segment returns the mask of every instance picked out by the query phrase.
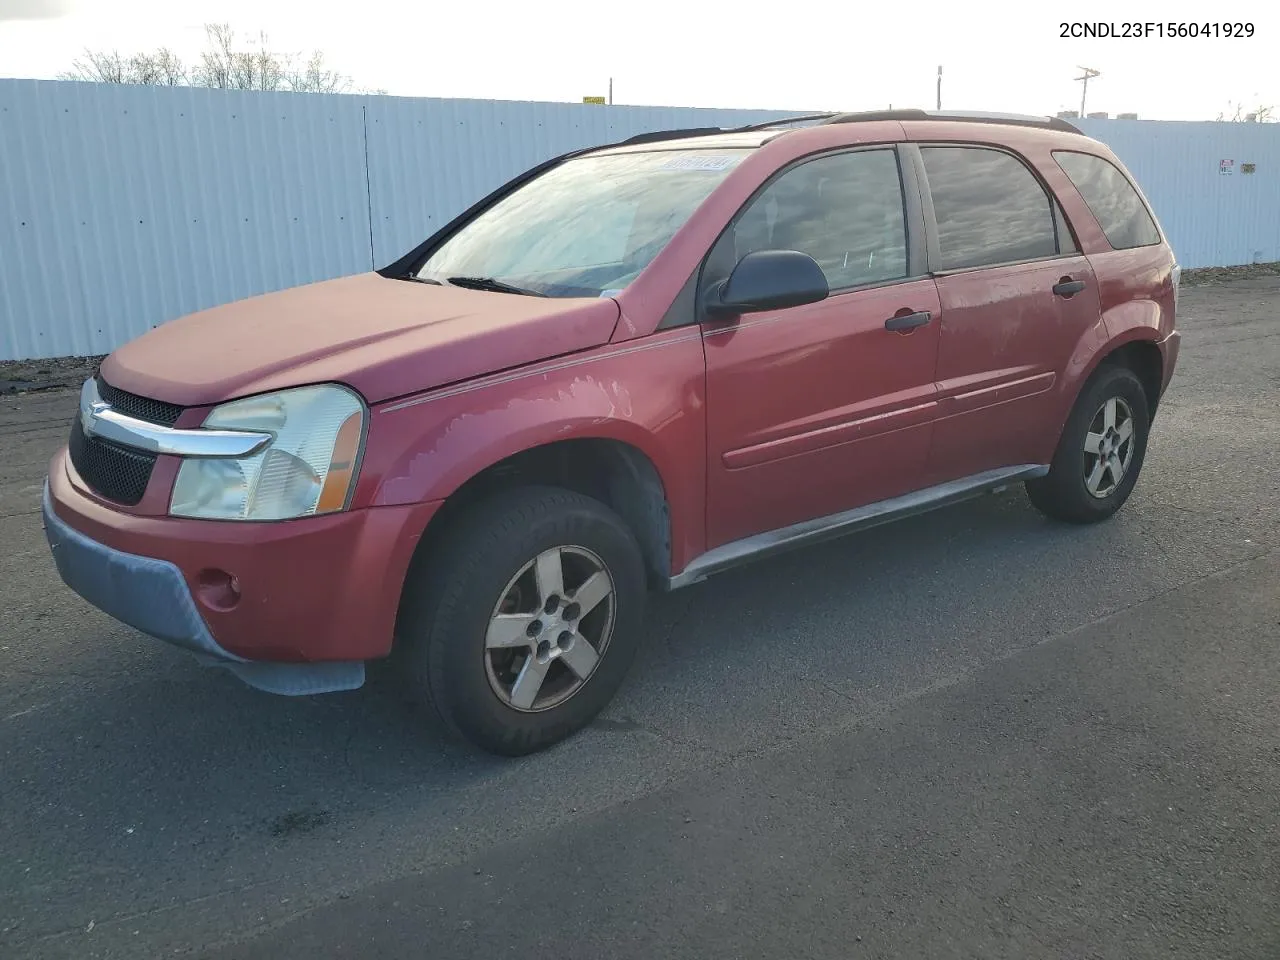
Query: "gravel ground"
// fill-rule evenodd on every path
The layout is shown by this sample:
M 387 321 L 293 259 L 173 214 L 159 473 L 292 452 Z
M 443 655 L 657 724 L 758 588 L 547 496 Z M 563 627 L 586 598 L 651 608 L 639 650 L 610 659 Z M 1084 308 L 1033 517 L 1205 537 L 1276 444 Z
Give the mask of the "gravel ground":
M 1221 283 L 1235 280 L 1264 278 L 1280 276 L 1280 261 L 1229 267 L 1198 268 L 1184 271 L 1182 278 L 1183 283 L 1190 286 Z
M 67 357 L 25 361 L 0 361 L 0 395 L 17 394 L 76 387 L 93 374 L 104 356 L 87 357 Z

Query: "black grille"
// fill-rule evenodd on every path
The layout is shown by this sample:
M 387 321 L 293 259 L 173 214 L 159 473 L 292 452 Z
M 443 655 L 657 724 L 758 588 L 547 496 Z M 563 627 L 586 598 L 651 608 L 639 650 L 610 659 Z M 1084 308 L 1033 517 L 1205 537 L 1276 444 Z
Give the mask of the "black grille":
M 78 415 L 73 423 L 69 444 L 70 459 L 82 479 L 101 496 L 123 505 L 133 506 L 140 502 L 148 484 L 156 459 L 154 455 L 126 448 L 85 434 Z M 183 407 L 134 395 L 110 386 L 98 376 L 96 384 L 100 398 L 117 410 L 129 416 L 166 426 L 173 426 L 183 411 Z
M 101 399 L 115 409 L 129 416 L 166 426 L 173 426 L 185 408 L 180 406 L 131 394 L 107 384 L 99 375 L 96 379 L 97 390 Z
M 102 496 L 125 505 L 135 505 L 142 499 L 156 459 L 153 455 L 137 452 L 85 435 L 78 415 L 73 423 L 69 446 L 70 458 L 76 470 L 89 486 Z

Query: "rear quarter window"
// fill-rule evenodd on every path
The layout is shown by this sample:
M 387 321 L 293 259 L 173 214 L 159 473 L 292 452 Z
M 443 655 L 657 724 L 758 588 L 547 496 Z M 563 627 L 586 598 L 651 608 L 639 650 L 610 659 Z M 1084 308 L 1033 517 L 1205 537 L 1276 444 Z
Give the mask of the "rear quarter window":
M 1110 245 L 1116 249 L 1127 249 L 1157 244 L 1161 238 L 1154 221 L 1133 184 L 1116 166 L 1105 159 L 1094 155 L 1067 151 L 1055 151 L 1053 157 L 1076 187 L 1099 223 Z

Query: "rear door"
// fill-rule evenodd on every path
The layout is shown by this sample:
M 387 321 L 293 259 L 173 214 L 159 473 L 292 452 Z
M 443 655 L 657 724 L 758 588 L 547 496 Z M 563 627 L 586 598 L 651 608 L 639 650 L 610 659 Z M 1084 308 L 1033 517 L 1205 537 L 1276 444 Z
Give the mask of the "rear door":
M 930 482 L 941 482 L 1008 466 L 1045 461 L 1046 432 L 1054 419 L 1054 387 L 1066 373 L 1066 367 L 1079 340 L 1100 323 L 1098 288 L 1088 261 L 1080 252 L 1056 203 L 1024 159 L 997 147 L 962 144 L 919 144 L 917 156 L 926 191 L 925 215 L 932 225 L 929 253 L 942 309 L 937 374 L 939 412 L 929 464 Z
M 776 175 L 746 204 L 709 254 L 700 286 L 703 291 L 726 277 L 742 256 L 759 249 L 798 249 L 820 262 L 832 293 L 822 302 L 724 320 L 702 322 L 707 364 L 708 496 L 708 547 L 911 491 L 921 485 L 935 409 L 934 366 L 938 344 L 937 295 L 925 267 L 919 195 L 908 164 L 909 189 L 904 191 L 897 149 L 887 146 L 824 155 L 799 162 Z M 917 315 L 910 323 L 892 322 L 886 330 L 886 321 L 909 314 Z

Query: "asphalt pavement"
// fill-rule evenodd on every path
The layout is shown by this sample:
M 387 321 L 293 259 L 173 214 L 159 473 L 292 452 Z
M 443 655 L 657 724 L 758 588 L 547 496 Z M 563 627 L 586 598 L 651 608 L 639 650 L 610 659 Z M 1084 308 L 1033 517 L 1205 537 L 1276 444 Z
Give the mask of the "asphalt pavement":
M 654 601 L 647 645 L 625 689 L 594 727 L 550 752 L 510 762 L 450 742 L 382 688 L 296 700 L 260 694 L 97 613 L 59 583 L 37 514 L 42 473 L 68 429 L 76 395 L 66 391 L 0 398 L 0 957 L 101 958 L 535 957 L 1024 958 L 1280 958 L 1280 279 L 1254 279 L 1184 290 L 1182 363 L 1158 417 L 1144 473 L 1129 503 L 1110 523 L 1081 529 L 1044 520 L 1017 489 L 739 570 Z

